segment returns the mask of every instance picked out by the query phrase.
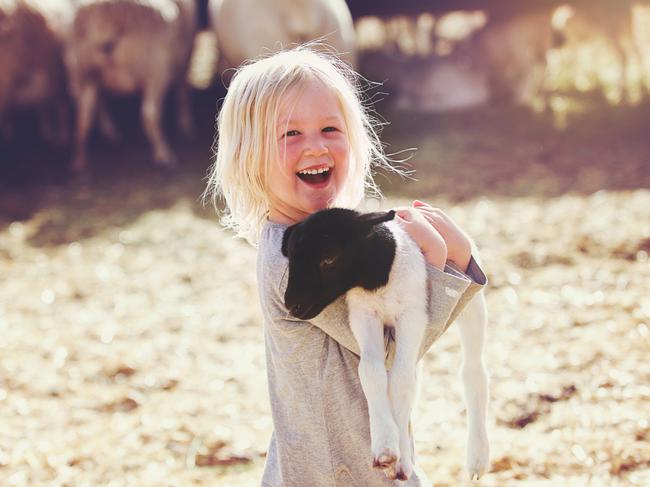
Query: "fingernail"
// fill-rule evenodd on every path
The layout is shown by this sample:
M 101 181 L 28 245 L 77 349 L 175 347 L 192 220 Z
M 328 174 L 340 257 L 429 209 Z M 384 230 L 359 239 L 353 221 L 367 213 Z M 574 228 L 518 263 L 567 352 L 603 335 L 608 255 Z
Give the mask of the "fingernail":
M 414 200 L 413 205 L 414 206 L 420 206 L 425 205 L 425 203 L 419 200 Z

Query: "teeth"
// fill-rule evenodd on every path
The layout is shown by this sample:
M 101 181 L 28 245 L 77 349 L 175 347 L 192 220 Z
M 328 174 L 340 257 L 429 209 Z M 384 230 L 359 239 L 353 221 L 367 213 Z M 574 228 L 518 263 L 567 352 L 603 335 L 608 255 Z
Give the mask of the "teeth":
M 300 174 L 308 174 L 312 175 L 324 173 L 329 171 L 329 168 L 322 168 L 318 169 L 310 169 L 304 170 L 297 172 Z

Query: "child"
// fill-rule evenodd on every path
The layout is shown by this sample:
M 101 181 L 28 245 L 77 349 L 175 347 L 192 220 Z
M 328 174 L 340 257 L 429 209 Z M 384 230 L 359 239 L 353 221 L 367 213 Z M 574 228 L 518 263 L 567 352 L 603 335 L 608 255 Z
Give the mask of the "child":
M 430 485 L 416 465 L 407 469 L 408 482 L 390 481 L 385 473 L 372 465 L 367 404 L 358 378 L 359 349 L 347 322 L 347 310 L 343 296 L 308 323 L 292 318 L 283 303 L 288 261 L 280 254 L 284 229 L 317 211 L 332 206 L 358 208 L 367 191 L 378 193 L 370 172 L 378 165 L 391 169 L 372 124 L 358 97 L 353 72 L 343 64 L 303 46 L 256 61 L 239 69 L 232 82 L 218 117 L 218 140 L 215 163 L 211 171 L 207 192 L 226 201 L 224 224 L 259 248 L 257 266 L 258 286 L 264 322 L 268 383 L 274 427 L 261 483 L 263 487 L 357 487 Z M 429 319 L 425 351 L 440 335 L 487 280 L 471 255 L 469 239 L 444 213 L 418 201 L 413 208 L 400 208 L 397 213 L 403 226 L 422 250 L 428 263 Z

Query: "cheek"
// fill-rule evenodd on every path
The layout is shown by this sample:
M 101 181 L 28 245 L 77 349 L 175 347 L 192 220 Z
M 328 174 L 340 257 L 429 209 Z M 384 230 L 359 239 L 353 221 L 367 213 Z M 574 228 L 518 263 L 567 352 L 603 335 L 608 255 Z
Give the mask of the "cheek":
M 274 165 L 273 169 L 275 172 L 275 179 L 279 181 L 282 180 L 286 184 L 294 179 L 295 175 L 296 165 L 297 151 L 289 146 L 288 145 L 285 152 L 284 147 L 279 148 L 276 158 L 277 163 Z
M 301 151 L 299 144 L 293 143 L 287 143 L 286 146 L 284 144 L 280 144 L 278 148 L 278 160 L 285 171 L 293 173 L 295 169 L 295 166 L 300 157 Z
M 337 166 L 337 182 L 342 182 L 346 180 L 349 174 L 350 170 L 350 154 L 348 145 L 346 140 L 346 142 L 339 144 L 334 148 L 333 148 Z

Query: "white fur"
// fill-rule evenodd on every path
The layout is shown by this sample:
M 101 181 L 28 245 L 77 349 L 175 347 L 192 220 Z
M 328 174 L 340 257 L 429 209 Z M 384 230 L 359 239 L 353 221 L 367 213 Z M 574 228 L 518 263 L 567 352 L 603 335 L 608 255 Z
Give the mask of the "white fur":
M 330 46 L 346 61 L 354 66 L 356 61 L 356 41 L 353 21 L 345 0 L 209 0 L 210 22 L 218 40 L 222 68 L 238 66 L 247 60 L 290 47 L 294 44 L 308 41 L 319 40 Z
M 417 246 L 396 222 L 387 222 L 396 242 L 396 253 L 387 285 L 375 291 L 369 291 L 356 287 L 346 293 L 351 328 L 360 348 L 359 376 L 368 403 L 373 461 L 384 469 L 387 476 L 393 479 L 399 475 L 408 478 L 412 474 L 414 461 L 409 432 L 409 423 L 418 387 L 418 356 L 427 322 L 427 272 L 424 257 Z M 472 478 L 479 477 L 487 470 L 489 462 L 489 448 L 486 429 L 488 383 L 482 355 L 487 313 L 483 293 L 479 292 L 469 303 L 459 318 L 458 324 L 463 345 L 463 363 L 461 374 L 464 384 L 468 421 L 467 469 Z M 392 366 L 387 372 L 385 365 L 384 325 L 395 327 L 396 350 Z

